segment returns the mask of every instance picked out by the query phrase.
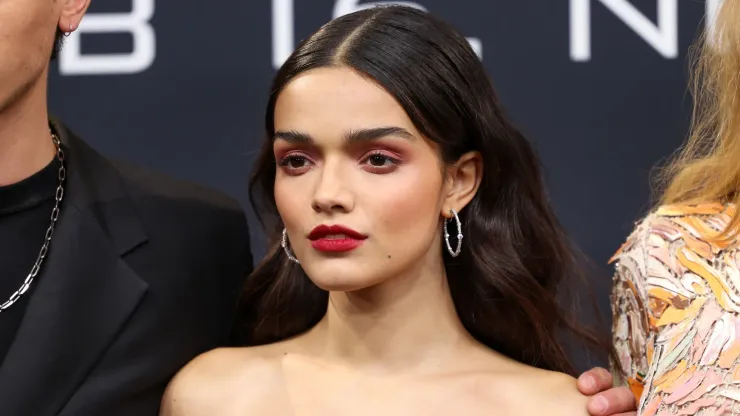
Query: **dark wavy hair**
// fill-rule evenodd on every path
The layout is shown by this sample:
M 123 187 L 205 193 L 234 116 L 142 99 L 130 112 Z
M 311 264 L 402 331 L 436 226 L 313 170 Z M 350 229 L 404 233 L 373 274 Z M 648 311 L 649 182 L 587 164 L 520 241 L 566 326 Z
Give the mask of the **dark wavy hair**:
M 503 114 L 485 69 L 467 41 L 449 25 L 422 11 L 402 6 L 385 6 L 363 10 L 332 20 L 300 44 L 278 71 L 273 83 L 265 117 L 266 138 L 249 184 L 251 203 L 270 240 L 268 253 L 247 280 L 242 297 L 240 334 L 245 345 L 259 345 L 278 341 L 305 332 L 320 321 L 327 311 L 328 293 L 313 284 L 302 269 L 287 258 L 280 246 L 282 226 L 273 192 L 276 170 L 272 148 L 275 103 L 282 89 L 298 75 L 321 67 L 349 67 L 380 85 L 400 103 L 418 130 L 438 146 L 444 163 L 453 163 L 466 152 L 479 151 L 484 165 L 480 188 L 472 200 L 460 213 L 466 242 L 459 257 L 453 258 L 441 247 L 452 298 L 461 322 L 473 337 L 490 348 L 528 365 L 574 374 L 575 369 L 559 339 L 565 331 L 596 348 L 606 348 L 599 338 L 577 325 L 573 316 L 560 307 L 557 297 L 559 286 L 575 281 L 579 264 L 548 200 L 538 159 L 530 144 Z

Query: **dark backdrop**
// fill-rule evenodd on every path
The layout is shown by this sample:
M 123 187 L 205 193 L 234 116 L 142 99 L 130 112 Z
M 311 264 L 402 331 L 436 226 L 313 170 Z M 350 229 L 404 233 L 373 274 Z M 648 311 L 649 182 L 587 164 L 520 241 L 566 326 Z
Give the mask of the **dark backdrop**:
M 419 5 L 453 23 L 477 47 L 508 112 L 539 149 L 546 168 L 549 187 L 560 218 L 582 250 L 599 266 L 593 277 L 599 304 L 607 310 L 611 270 L 604 264 L 649 205 L 649 177 L 652 167 L 671 154 L 684 140 L 689 122 L 691 99 L 687 92 L 687 50 L 702 28 L 705 12 L 715 10 L 716 0 L 421 0 Z M 50 108 L 95 147 L 111 156 L 120 157 L 222 190 L 240 199 L 247 208 L 246 182 L 262 136 L 262 120 L 268 85 L 276 67 L 298 42 L 332 17 L 369 4 L 355 0 L 256 0 L 219 2 L 187 0 L 95 0 L 79 31 L 69 37 L 58 62 L 51 69 Z M 256 257 L 264 253 L 264 241 L 253 214 L 248 211 Z

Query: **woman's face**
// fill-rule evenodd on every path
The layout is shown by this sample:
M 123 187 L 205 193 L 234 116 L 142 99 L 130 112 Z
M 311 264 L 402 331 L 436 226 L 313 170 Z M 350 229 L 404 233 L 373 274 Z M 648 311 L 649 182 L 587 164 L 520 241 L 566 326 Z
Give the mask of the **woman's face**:
M 329 291 L 353 291 L 373 286 L 393 277 L 441 265 L 441 213 L 461 208 L 450 204 L 450 184 L 444 178 L 438 148 L 419 133 L 399 103 L 381 87 L 350 69 L 341 67 L 311 70 L 290 82 L 278 96 L 274 115 L 275 135 L 273 148 L 277 165 L 274 192 L 278 210 L 288 232 L 289 245 L 306 273 L 317 286 Z

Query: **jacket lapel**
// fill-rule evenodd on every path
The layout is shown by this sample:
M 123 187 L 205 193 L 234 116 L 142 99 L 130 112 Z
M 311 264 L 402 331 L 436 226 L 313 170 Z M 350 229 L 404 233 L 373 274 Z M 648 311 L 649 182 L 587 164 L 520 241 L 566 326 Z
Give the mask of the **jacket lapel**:
M 0 409 L 2 414 L 57 415 L 126 322 L 146 292 L 148 286 L 120 257 L 146 241 L 146 237 L 117 173 L 108 162 L 78 139 L 68 134 L 62 125 L 56 128 L 67 151 L 68 180 L 59 218 L 46 260 L 38 277 L 24 317 L 15 339 L 0 369 Z

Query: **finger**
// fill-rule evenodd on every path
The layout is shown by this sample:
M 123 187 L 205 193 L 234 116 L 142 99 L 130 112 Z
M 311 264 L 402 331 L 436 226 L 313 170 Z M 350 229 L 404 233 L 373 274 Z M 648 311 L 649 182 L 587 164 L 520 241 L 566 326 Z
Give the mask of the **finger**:
M 590 398 L 587 405 L 588 412 L 594 416 L 600 416 L 613 415 L 621 413 L 636 411 L 637 404 L 634 396 L 628 388 L 624 387 L 616 387 L 600 393 Z
M 605 391 L 613 387 L 613 380 L 611 374 L 604 368 L 597 367 L 582 374 L 577 381 L 578 388 L 581 393 L 588 396 Z

